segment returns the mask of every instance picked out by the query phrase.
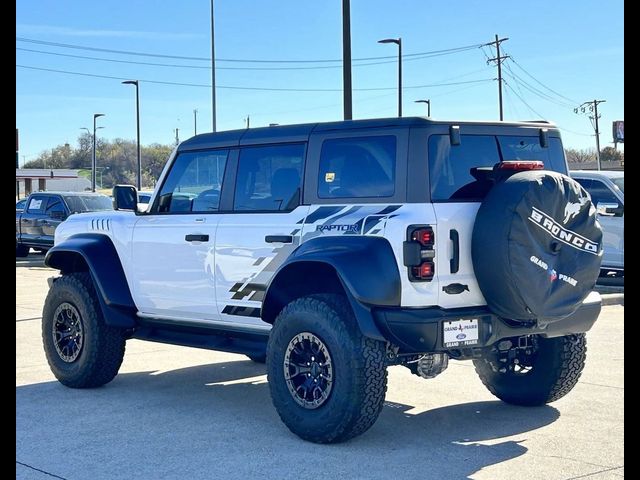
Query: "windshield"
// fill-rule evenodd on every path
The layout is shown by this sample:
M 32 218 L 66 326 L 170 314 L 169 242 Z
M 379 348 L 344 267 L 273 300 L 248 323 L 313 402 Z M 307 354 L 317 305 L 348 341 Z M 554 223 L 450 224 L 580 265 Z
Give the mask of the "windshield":
M 100 195 L 72 195 L 67 196 L 63 196 L 72 214 L 73 213 L 110 210 L 112 209 L 112 203 L 108 196 Z
M 613 178 L 611 179 L 614 184 L 620 189 L 623 194 L 624 192 L 624 177 L 616 177 L 618 178 Z

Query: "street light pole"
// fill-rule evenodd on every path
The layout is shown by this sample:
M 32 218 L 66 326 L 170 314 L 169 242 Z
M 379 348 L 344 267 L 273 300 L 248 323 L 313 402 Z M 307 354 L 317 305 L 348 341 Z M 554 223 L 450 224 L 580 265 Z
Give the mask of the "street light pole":
M 378 43 L 393 43 L 398 45 L 398 117 L 402 117 L 402 42 L 400 37 L 396 39 L 391 38 L 387 39 L 379 40 Z
M 98 117 L 105 116 L 105 114 L 95 113 L 93 116 L 93 138 L 92 161 L 92 192 L 95 192 L 96 188 L 96 120 Z
M 140 132 L 140 123 L 139 100 L 139 85 L 138 80 L 130 80 L 126 81 L 123 81 L 122 84 L 128 84 L 135 85 L 136 89 L 136 117 L 137 139 L 137 186 L 138 192 L 141 188 L 141 180 L 142 176 L 141 169 L 141 155 Z
M 212 89 L 212 132 L 216 132 L 216 94 L 215 71 L 215 54 L 214 31 L 214 0 L 211 0 L 210 4 L 211 24 L 211 67 Z
M 431 117 L 431 115 L 430 100 L 428 99 L 422 99 L 420 100 L 416 100 L 415 103 L 425 103 L 427 104 L 428 112 L 428 117 Z
M 198 110 L 196 109 L 193 110 L 194 116 L 194 136 L 197 135 L 197 114 Z

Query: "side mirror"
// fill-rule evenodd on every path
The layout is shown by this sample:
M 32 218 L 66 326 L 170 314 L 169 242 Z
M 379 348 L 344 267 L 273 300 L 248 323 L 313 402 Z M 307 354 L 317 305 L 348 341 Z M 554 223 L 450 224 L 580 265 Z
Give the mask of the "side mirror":
M 137 212 L 137 201 L 138 197 L 136 187 L 129 185 L 115 185 L 112 192 L 114 210 L 127 210 Z
M 54 210 L 49 212 L 49 217 L 53 219 L 59 220 L 63 220 L 67 217 L 66 216 L 64 211 L 57 210 Z
M 596 207 L 596 210 L 599 215 L 606 216 L 622 216 L 623 212 L 623 207 L 617 203 L 599 202 Z

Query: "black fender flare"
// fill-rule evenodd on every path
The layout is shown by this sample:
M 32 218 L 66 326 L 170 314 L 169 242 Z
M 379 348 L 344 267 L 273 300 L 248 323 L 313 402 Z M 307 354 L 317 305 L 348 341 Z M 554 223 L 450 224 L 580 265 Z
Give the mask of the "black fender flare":
M 297 265 L 305 263 L 311 268 L 316 264 L 330 267 L 336 274 L 348 298 L 362 333 L 368 337 L 385 340 L 377 326 L 370 309 L 377 306 L 392 307 L 400 306 L 401 294 L 401 285 L 400 274 L 393 250 L 389 242 L 384 237 L 343 235 L 337 236 L 317 237 L 301 244 L 276 271 L 267 289 L 261 311 L 262 320 L 272 324 L 279 311 L 278 290 L 284 286 L 289 279 L 287 273 Z
M 94 233 L 80 233 L 72 236 L 51 248 L 46 254 L 44 262 L 46 266 L 59 270 L 64 273 L 88 270 L 94 283 L 106 323 L 113 326 L 124 328 L 132 328 L 136 326 L 136 309 L 119 256 L 110 238 L 106 235 Z

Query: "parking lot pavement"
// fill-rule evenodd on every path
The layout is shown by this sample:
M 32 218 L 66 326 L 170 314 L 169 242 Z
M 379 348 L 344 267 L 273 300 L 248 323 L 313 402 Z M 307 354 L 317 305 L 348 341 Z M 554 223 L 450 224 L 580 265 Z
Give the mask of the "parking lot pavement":
M 46 280 L 53 272 L 28 259 L 22 266 L 16 262 L 17 305 L 16 321 L 16 479 L 63 479 L 257 478 L 298 479 L 316 477 L 354 479 L 400 478 L 415 479 L 614 479 L 624 477 L 624 392 L 623 305 L 606 306 L 588 337 L 588 359 L 581 381 L 568 396 L 546 407 L 529 408 L 509 406 L 495 399 L 480 383 L 470 362 L 451 362 L 448 370 L 434 380 L 422 380 L 402 367 L 391 367 L 386 404 L 376 424 L 362 436 L 340 445 L 317 445 L 301 441 L 284 427 L 270 402 L 264 366 L 250 362 L 244 356 L 130 340 L 119 376 L 103 388 L 73 391 L 57 383 L 48 368 L 42 349 L 39 318 L 47 287 Z

